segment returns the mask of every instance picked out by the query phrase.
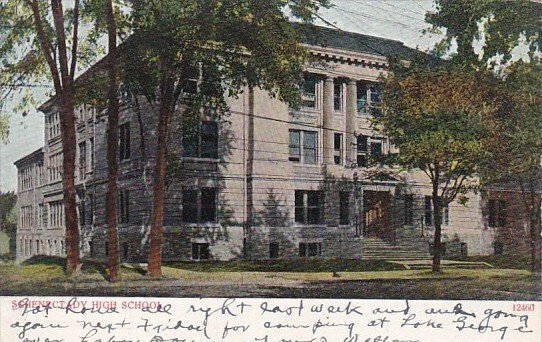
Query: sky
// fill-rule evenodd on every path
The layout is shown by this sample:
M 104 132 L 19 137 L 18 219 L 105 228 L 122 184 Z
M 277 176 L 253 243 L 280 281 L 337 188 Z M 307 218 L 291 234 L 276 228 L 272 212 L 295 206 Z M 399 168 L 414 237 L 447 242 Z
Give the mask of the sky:
M 433 8 L 434 0 L 334 0 L 334 6 L 329 9 L 322 10 L 320 14 L 326 21 L 343 30 L 377 36 L 402 41 L 405 45 L 425 51 L 433 47 L 441 38 L 437 35 L 422 35 L 422 30 L 428 28 L 428 24 L 424 22 L 425 13 Z M 0 143 L 0 191 L 16 190 L 17 182 L 16 168 L 12 163 L 44 145 L 44 118 L 43 114 L 34 110 L 29 111 L 27 115 L 23 117 L 21 113 L 15 113 L 13 109 L 21 98 L 15 98 L 4 105 L 4 114 L 10 114 L 10 130 L 9 141 L 7 145 Z M 44 88 L 31 88 L 35 99 L 41 103 L 47 99 Z M 319 20 L 317 24 L 327 26 Z

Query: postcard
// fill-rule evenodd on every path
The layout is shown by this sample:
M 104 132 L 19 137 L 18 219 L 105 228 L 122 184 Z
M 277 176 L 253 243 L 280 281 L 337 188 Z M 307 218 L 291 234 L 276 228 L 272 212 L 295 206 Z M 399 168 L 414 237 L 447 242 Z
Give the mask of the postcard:
M 533 0 L 290 0 L 286 1 L 148 0 L 0 0 L 0 342 L 28 341 L 101 342 L 140 341 L 331 341 L 356 342 L 459 341 L 540 341 L 542 337 L 541 267 L 542 151 L 542 2 Z

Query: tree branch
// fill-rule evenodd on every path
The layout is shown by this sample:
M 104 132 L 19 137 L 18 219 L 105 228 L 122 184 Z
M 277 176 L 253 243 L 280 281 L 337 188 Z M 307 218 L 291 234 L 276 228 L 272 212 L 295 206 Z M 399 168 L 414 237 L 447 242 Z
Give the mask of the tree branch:
M 79 19 L 79 6 L 80 0 L 75 0 L 74 7 L 74 22 L 72 45 L 71 64 L 70 77 L 73 84 L 77 62 L 78 39 Z
M 26 0 L 27 5 L 31 8 L 33 15 L 38 38 L 39 45 L 42 52 L 50 69 L 52 76 L 56 92 L 58 93 L 62 91 L 62 85 L 58 69 L 55 62 L 54 57 L 54 50 L 50 41 L 48 41 L 45 32 L 38 4 L 35 0 Z
M 60 71 L 62 79 L 63 87 L 68 86 L 65 83 L 70 81 L 70 73 L 69 75 L 67 56 L 66 38 L 64 26 L 64 18 L 62 4 L 62 0 L 51 0 L 51 4 L 53 15 L 53 20 L 55 28 L 57 39 L 59 54 L 58 52 L 59 59 Z
M 452 188 L 455 190 L 451 193 L 454 194 L 448 197 L 447 195 L 447 201 L 446 201 L 448 204 L 452 202 L 456 198 L 459 193 L 459 191 L 462 187 L 467 177 L 468 176 L 461 176 L 454 181 L 454 185 Z M 460 181 L 458 180 L 461 179 Z

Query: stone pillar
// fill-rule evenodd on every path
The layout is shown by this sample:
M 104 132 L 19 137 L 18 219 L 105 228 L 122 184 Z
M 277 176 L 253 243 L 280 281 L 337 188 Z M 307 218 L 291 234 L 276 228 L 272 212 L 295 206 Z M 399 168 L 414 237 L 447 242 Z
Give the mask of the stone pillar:
M 357 148 L 356 145 L 356 137 L 355 133 L 357 128 L 356 124 L 357 112 L 357 84 L 356 80 L 349 80 L 347 85 L 346 100 L 346 132 L 345 136 L 346 156 L 347 166 L 350 165 L 356 161 Z
M 333 164 L 334 131 L 332 129 L 333 124 L 334 108 L 334 81 L 332 77 L 327 77 L 324 82 L 323 99 L 323 160 L 324 164 Z

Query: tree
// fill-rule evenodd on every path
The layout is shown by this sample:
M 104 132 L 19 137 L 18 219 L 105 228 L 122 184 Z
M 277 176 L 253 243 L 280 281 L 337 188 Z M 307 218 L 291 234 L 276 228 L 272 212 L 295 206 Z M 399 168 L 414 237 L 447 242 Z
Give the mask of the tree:
M 108 76 L 109 80 L 108 85 L 108 122 L 107 143 L 108 179 L 107 202 L 108 242 L 109 248 L 108 261 L 109 279 L 112 283 L 118 281 L 119 275 L 119 248 L 117 224 L 117 203 L 118 155 L 119 107 L 117 73 L 117 33 L 116 20 L 114 12 L 112 0 L 105 0 L 104 5 L 108 36 Z
M 475 66 L 495 65 L 498 60 L 494 57 L 500 57 L 500 63 L 508 63 L 512 58 L 512 50 L 523 42 L 528 46 L 530 57 L 542 50 L 542 35 L 540 31 L 542 24 L 542 4 L 531 0 L 436 0 L 436 11 L 429 11 L 426 15 L 426 21 L 433 25 L 432 30 L 445 33 L 445 38 L 437 44 L 436 50 L 441 53 L 450 52 L 456 42 L 457 50 L 453 55 L 453 60 L 461 64 Z M 481 47 L 481 53 L 476 52 L 477 46 Z
M 126 82 L 135 93 L 145 96 L 148 102 L 154 105 L 158 114 L 157 145 L 148 266 L 148 275 L 161 276 L 161 256 L 164 192 L 164 183 L 166 172 L 166 152 L 167 136 L 171 117 L 178 108 L 179 99 L 183 97 L 184 80 L 189 77 L 190 69 L 201 66 L 204 74 L 203 81 L 196 99 L 191 100 L 192 106 L 184 107 L 185 113 L 204 104 L 216 113 L 225 112 L 227 108 L 225 97 L 237 95 L 244 87 L 265 89 L 278 98 L 293 105 L 298 105 L 300 99 L 298 86 L 301 67 L 307 54 L 304 48 L 299 45 L 297 32 L 288 20 L 285 9 L 289 8 L 293 16 L 305 21 L 312 21 L 320 6 L 328 6 L 328 0 L 260 1 L 250 1 L 242 2 L 230 0 L 218 1 L 163 0 L 159 1 L 132 1 L 132 16 L 133 34 L 131 38 L 130 55 L 126 65 Z
M 540 136 L 537 113 L 533 104 L 537 98 L 540 86 L 537 82 L 536 65 L 540 63 L 539 55 L 542 50 L 542 5 L 539 1 L 525 0 L 436 0 L 436 11 L 427 13 L 426 20 L 433 25 L 434 30 L 446 29 L 445 39 L 437 45 L 437 51 L 443 52 L 450 51 L 454 40 L 458 45 L 457 51 L 452 58 L 452 62 L 479 69 L 494 68 L 499 61 L 502 66 L 512 66 L 509 70 L 512 75 L 506 82 L 510 88 L 505 98 L 513 98 L 500 121 L 502 126 L 492 126 L 496 129 L 493 140 L 496 144 L 487 145 L 487 151 L 494 154 L 485 168 L 484 176 L 486 185 L 508 179 L 513 175 L 519 191 L 524 199 L 523 204 L 529 217 L 531 234 L 532 262 L 533 270 L 540 270 L 540 222 L 540 205 L 536 206 L 534 191 L 540 187 L 535 184 L 540 179 L 539 166 L 536 162 L 541 154 L 536 138 Z M 528 47 L 527 58 L 521 58 L 518 66 L 513 66 L 514 49 L 523 44 Z M 524 70 L 531 70 L 535 73 L 529 76 Z M 477 44 L 481 46 L 481 53 L 476 52 Z M 514 132 L 513 136 L 506 136 L 505 132 Z M 514 161 L 515 167 L 509 164 Z M 520 61 L 525 60 L 526 64 Z
M 16 251 L 15 245 L 16 237 L 17 223 L 15 212 L 15 206 L 17 199 L 17 197 L 14 192 L 10 191 L 11 192 L 6 192 L 0 193 L 0 231 L 4 231 L 9 236 L 10 240 L 10 253 L 14 258 Z
M 0 90 L 5 98 L 28 82 L 52 81 L 55 98 L 55 104 L 60 114 L 60 122 L 63 158 L 63 192 L 65 209 L 67 259 L 67 274 L 76 274 L 79 270 L 80 258 L 79 245 L 80 241 L 76 205 L 76 193 L 74 181 L 76 142 L 74 111 L 74 78 L 78 68 L 78 60 L 87 61 L 95 54 L 95 41 L 89 40 L 84 44 L 80 44 L 79 38 L 80 10 L 81 5 L 80 0 L 73 0 L 73 6 L 67 9 L 62 8 L 65 1 L 53 0 L 49 2 L 34 0 L 7 0 L 0 4 L 0 34 L 6 37 L 0 44 L 0 55 L 2 62 L 0 73 L 0 82 L 3 86 Z
M 524 210 L 526 214 L 530 233 L 531 259 L 531 268 L 533 272 L 541 272 L 541 202 L 542 190 L 542 170 L 541 166 L 542 148 L 542 88 L 539 83 L 542 78 L 542 65 L 540 59 L 536 58 L 528 62 L 516 62 L 504 71 L 504 75 L 507 97 L 508 109 L 496 120 L 499 124 L 495 128 L 495 137 L 487 148 L 492 153 L 492 157 L 484 170 L 484 180 L 487 185 L 496 185 L 509 184 L 518 189 Z
M 485 120 L 501 107 L 493 101 L 494 96 L 493 92 L 500 88 L 498 79 L 486 71 L 477 72 L 447 64 L 433 66 L 425 61 L 417 60 L 407 67 L 392 61 L 389 75 L 383 80 L 383 113 L 375 118 L 375 128 L 382 131 L 400 150 L 392 159 L 395 164 L 408 169 L 420 169 L 426 174 L 431 184 L 432 192 L 432 205 L 434 221 L 434 239 L 433 272 L 439 272 L 442 249 L 441 240 L 442 210 L 445 206 L 456 199 L 463 203 L 467 200 L 466 193 L 477 186 L 476 176 L 480 163 L 486 159 L 488 154 L 484 149 L 484 143 L 491 135 Z

